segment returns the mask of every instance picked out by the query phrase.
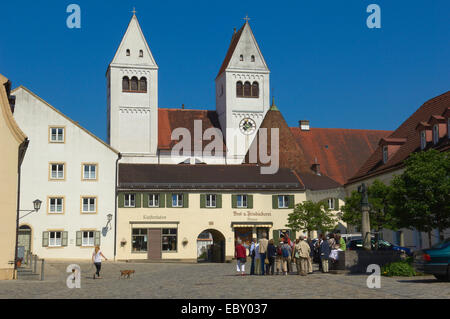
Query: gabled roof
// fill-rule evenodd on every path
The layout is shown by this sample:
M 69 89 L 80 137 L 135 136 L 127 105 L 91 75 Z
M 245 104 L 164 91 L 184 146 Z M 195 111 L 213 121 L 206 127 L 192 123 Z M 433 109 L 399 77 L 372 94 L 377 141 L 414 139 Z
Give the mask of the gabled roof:
M 204 110 L 179 109 L 158 108 L 158 149 L 165 150 L 171 150 L 179 141 L 171 140 L 171 135 L 174 129 L 179 128 L 185 128 L 191 133 L 191 150 L 194 151 L 194 139 L 195 135 L 194 128 L 196 120 L 200 120 L 202 125 L 202 136 L 207 129 L 214 128 L 221 131 L 220 125 L 216 111 Z M 202 139 L 202 149 L 213 141 Z M 223 151 L 226 151 L 225 142 L 222 138 Z
M 133 14 L 125 33 L 110 65 L 116 64 L 123 65 L 137 65 L 140 67 L 149 67 L 158 68 L 141 28 L 137 18 L 135 14 Z M 138 57 L 138 53 L 141 48 L 145 52 L 142 58 Z M 131 56 L 125 56 L 126 49 L 131 49 Z
M 419 123 L 426 122 L 434 115 L 439 116 L 445 112 L 450 107 L 450 91 L 445 93 L 427 101 L 396 129 L 393 133 L 388 136 L 390 138 L 397 138 L 406 139 L 406 141 L 393 155 L 384 165 L 382 158 L 382 146 L 378 147 L 352 178 L 349 179 L 348 183 L 353 183 L 372 176 L 376 176 L 402 167 L 404 160 L 408 158 L 410 154 L 420 149 L 420 136 L 416 129 Z M 445 141 L 438 143 L 437 147 L 443 147 L 448 144 L 448 136 Z
M 0 111 L 12 135 L 16 141 L 20 144 L 24 142 L 27 138 L 27 137 L 17 124 L 13 116 L 9 101 L 9 96 L 10 92 L 9 91 L 11 87 L 11 82 L 7 78 L 0 74 Z
M 309 169 L 314 162 L 320 164 L 320 169 L 321 173 L 328 176 L 338 182 L 343 184 L 351 177 L 355 174 L 358 169 L 367 159 L 378 146 L 380 139 L 389 135 L 392 131 L 365 130 L 355 129 L 313 128 L 308 131 L 304 131 L 297 127 L 290 127 L 291 131 L 295 137 L 297 143 L 303 152 L 305 160 Z
M 227 53 L 218 73 L 216 77 L 217 79 L 230 65 L 230 63 L 238 46 L 245 38 L 244 34 L 248 35 L 249 40 L 256 50 L 255 55 L 256 53 L 261 62 L 262 66 L 268 72 L 268 68 L 263 56 L 252 31 L 250 25 L 247 20 L 243 25 L 237 32 L 233 34 Z
M 13 90 L 10 94 L 13 94 L 20 89 L 24 90 L 26 92 L 31 95 L 38 100 L 51 109 L 80 129 L 108 148 L 112 151 L 117 154 L 119 154 L 120 153 L 102 140 L 89 131 L 83 127 L 77 122 L 74 121 L 44 100 L 31 91 L 25 87 L 21 85 Z
M 248 190 L 252 189 L 259 190 L 283 190 L 287 191 L 292 190 L 305 190 L 304 186 L 299 180 L 294 172 L 290 169 L 282 168 L 275 174 L 260 174 L 260 166 L 252 165 L 186 165 L 182 164 L 176 165 L 146 164 L 119 164 L 119 189 L 165 189 L 169 190 L 180 189 L 209 189 Z

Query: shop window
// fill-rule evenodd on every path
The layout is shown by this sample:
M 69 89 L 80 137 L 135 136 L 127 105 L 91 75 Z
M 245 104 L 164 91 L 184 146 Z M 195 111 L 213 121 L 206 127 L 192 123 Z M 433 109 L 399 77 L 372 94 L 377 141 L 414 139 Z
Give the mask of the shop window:
M 132 252 L 146 252 L 148 248 L 147 241 L 148 243 L 147 229 L 133 229 L 132 232 Z
M 177 231 L 176 227 L 171 229 L 162 229 L 162 250 L 165 251 L 177 251 Z

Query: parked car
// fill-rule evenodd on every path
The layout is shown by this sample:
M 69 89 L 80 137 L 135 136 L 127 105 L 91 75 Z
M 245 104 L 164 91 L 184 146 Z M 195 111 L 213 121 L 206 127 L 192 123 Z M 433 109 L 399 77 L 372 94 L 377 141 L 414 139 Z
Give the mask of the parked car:
M 387 250 L 404 251 L 408 256 L 412 256 L 412 250 L 408 248 L 395 245 L 387 241 L 380 239 L 378 241 L 378 250 Z M 355 240 L 350 240 L 348 244 L 347 245 L 347 249 L 350 250 L 358 250 L 363 249 L 363 243 L 362 239 L 353 239 Z M 375 239 L 372 238 L 371 242 L 372 246 L 372 250 L 376 250 Z
M 447 238 L 442 242 L 435 245 L 428 249 L 419 250 L 414 253 L 414 260 L 413 265 L 416 270 L 423 273 L 432 274 L 439 280 L 444 281 L 450 281 L 450 238 Z

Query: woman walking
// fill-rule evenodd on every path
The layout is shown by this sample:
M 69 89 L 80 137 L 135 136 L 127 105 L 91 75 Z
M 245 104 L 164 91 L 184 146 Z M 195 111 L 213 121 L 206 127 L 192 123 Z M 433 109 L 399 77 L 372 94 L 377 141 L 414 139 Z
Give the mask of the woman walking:
M 268 267 L 267 274 L 274 275 L 275 257 L 276 259 L 277 253 L 277 249 L 274 244 L 274 240 L 272 238 L 269 242 L 267 250 L 268 261 L 269 261 Z
M 96 267 L 96 273 L 94 273 L 93 279 L 96 279 L 96 274 L 98 279 L 102 279 L 101 275 L 100 277 L 100 273 L 101 267 L 102 257 L 106 260 L 104 261 L 108 260 L 102 253 L 100 250 L 100 248 L 98 245 L 96 246 L 92 256 L 92 260 L 94 264 Z
M 238 239 L 237 242 L 235 249 L 235 257 L 237 260 L 237 267 L 238 274 L 239 276 L 239 271 L 243 277 L 245 274 L 246 253 L 246 251 L 245 247 L 240 243 L 242 243 L 240 239 Z

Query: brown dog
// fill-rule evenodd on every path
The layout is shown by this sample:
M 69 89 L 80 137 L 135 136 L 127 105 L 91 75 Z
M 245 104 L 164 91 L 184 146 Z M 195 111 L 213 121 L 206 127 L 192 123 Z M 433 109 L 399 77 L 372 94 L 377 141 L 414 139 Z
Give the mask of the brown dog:
M 135 270 L 120 270 L 120 275 L 119 279 L 121 279 L 121 278 L 126 276 L 126 278 L 130 279 L 130 275 L 135 273 Z

